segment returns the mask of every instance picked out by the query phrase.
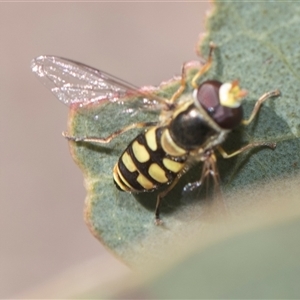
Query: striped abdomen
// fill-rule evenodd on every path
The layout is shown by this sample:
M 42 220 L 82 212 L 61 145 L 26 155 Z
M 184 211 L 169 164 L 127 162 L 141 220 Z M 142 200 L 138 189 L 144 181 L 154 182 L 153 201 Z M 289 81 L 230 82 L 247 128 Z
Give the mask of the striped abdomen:
M 164 184 L 172 182 L 185 165 L 187 152 L 175 144 L 169 134 L 169 130 L 165 127 L 153 127 L 145 132 L 140 134 L 131 142 L 120 158 L 113 171 L 114 180 L 118 188 L 125 191 L 148 191 L 153 190 Z

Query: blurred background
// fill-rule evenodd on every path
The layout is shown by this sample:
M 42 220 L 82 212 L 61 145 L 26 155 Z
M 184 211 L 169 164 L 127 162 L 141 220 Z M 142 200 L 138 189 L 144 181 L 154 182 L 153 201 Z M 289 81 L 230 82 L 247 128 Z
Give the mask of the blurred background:
M 155 85 L 180 73 L 182 62 L 197 59 L 195 47 L 199 34 L 203 32 L 205 16 L 210 7 L 210 3 L 69 3 L 0 3 L 0 83 L 1 107 L 0 128 L 1 132 L 0 179 L 1 202 L 0 218 L 0 298 L 12 298 L 42 286 L 49 282 L 58 282 L 61 274 L 72 274 L 73 267 L 83 266 L 83 278 L 93 277 L 97 281 L 113 280 L 129 272 L 129 269 L 116 259 L 91 235 L 83 221 L 83 212 L 85 193 L 82 174 L 70 157 L 67 142 L 61 137 L 61 132 L 66 129 L 68 108 L 63 105 L 35 78 L 30 69 L 30 59 L 43 54 L 52 54 L 76 60 L 108 72 L 137 85 Z

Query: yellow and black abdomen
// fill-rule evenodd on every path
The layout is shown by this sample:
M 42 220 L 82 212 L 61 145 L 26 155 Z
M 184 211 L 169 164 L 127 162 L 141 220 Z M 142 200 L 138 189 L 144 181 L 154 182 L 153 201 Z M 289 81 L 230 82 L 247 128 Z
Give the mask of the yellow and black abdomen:
M 185 165 L 186 157 L 186 151 L 176 146 L 170 136 L 167 127 L 161 127 L 152 127 L 139 135 L 131 142 L 121 156 L 114 168 L 113 174 L 115 182 L 118 188 L 124 191 L 130 191 L 135 192 L 150 191 L 158 188 L 160 186 L 172 182 Z

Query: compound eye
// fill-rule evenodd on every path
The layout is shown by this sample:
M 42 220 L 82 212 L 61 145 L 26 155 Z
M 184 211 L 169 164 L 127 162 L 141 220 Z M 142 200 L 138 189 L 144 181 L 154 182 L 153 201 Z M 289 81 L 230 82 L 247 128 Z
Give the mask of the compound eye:
M 222 84 L 221 82 L 214 80 L 208 80 L 201 84 L 198 88 L 197 93 L 197 97 L 196 97 L 198 101 L 205 110 L 211 115 L 213 115 L 216 108 L 220 105 L 219 94 L 219 90 Z
M 241 123 L 243 116 L 243 111 L 241 106 L 237 107 L 230 107 L 221 105 L 219 97 L 219 91 L 222 84 L 221 82 L 214 80 L 208 80 L 201 84 L 198 88 L 196 96 L 196 99 L 202 107 L 219 126 L 223 129 L 232 129 L 236 127 Z

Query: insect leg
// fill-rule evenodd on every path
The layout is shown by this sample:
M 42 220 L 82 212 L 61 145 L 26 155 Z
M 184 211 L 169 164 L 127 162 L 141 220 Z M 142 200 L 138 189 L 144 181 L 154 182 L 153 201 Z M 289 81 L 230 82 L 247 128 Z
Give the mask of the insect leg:
M 187 64 L 183 64 L 182 68 L 181 77 L 181 84 L 177 91 L 174 93 L 169 101 L 171 103 L 173 103 L 180 97 L 184 90 L 186 86 L 186 82 L 185 65 Z
M 206 62 L 201 68 L 195 75 L 192 80 L 191 84 L 193 87 L 193 88 L 197 89 L 198 87 L 197 81 L 204 73 L 208 71 L 212 63 L 212 57 L 213 51 L 216 47 L 216 46 L 212 41 L 209 46 L 210 46 L 210 48 L 208 58 Z
M 156 225 L 160 225 L 163 223 L 160 218 L 160 207 L 162 198 L 164 198 L 174 187 L 176 185 L 182 174 L 183 173 L 179 173 L 175 179 L 173 181 L 167 188 L 167 189 L 158 194 L 157 199 L 155 213 L 155 223 Z
M 132 129 L 139 128 L 155 126 L 159 123 L 157 122 L 142 122 L 138 123 L 134 123 L 124 127 L 116 131 L 108 136 L 104 138 L 94 137 L 78 137 L 70 136 L 67 132 L 63 132 L 62 135 L 68 140 L 78 142 L 90 142 L 103 144 L 110 143 L 113 139 L 122 134 Z
M 245 151 L 255 147 L 261 147 L 263 146 L 268 147 L 272 149 L 275 149 L 276 145 L 276 143 L 272 142 L 253 142 L 243 147 L 238 150 L 234 151 L 234 152 L 229 154 L 220 146 L 217 147 L 218 151 L 219 151 L 223 158 L 227 159 L 237 155 Z
M 220 187 L 220 177 L 217 165 L 217 159 L 214 153 L 212 152 L 211 152 L 204 162 L 204 164 L 201 178 L 200 179 L 200 183 L 201 183 L 205 180 L 207 184 L 206 189 L 207 189 L 206 194 L 207 198 L 208 196 L 208 185 L 210 177 L 208 177 L 209 175 L 212 177 L 213 181 L 213 199 L 218 201 L 213 201 L 212 204 L 217 205 L 221 208 L 222 208 L 222 212 L 225 212 L 227 208 L 225 203 L 223 199 Z
M 211 175 L 213 178 L 215 188 L 215 192 L 218 188 L 220 179 L 219 178 L 219 174 L 216 163 L 216 157 L 213 153 L 209 153 L 208 155 L 203 162 L 202 171 L 201 176 L 199 180 L 192 183 L 187 184 L 184 188 L 184 191 L 192 191 L 197 188 L 201 186 L 208 175 Z
M 208 156 L 204 162 L 204 164 L 201 179 L 200 177 L 200 182 L 203 182 L 208 175 L 210 175 L 213 177 L 215 193 L 219 187 L 220 177 L 219 179 L 219 174 L 216 162 L 218 162 L 214 153 L 210 153 L 210 155 Z
M 210 67 L 212 62 L 212 53 L 216 45 L 211 42 L 210 44 L 210 48 L 208 60 L 207 61 L 192 79 L 192 86 L 195 88 L 199 87 L 198 86 L 196 83 L 196 82 L 200 76 L 206 72 Z M 186 67 L 185 69 L 186 64 L 183 64 L 182 68 L 181 77 L 181 84 L 177 91 L 174 93 L 172 97 L 169 101 L 170 103 L 174 103 L 180 96 L 183 92 L 186 87 Z
M 258 99 L 249 118 L 250 119 L 244 120 L 243 119 L 242 124 L 245 125 L 249 125 L 253 120 L 257 114 L 260 108 L 264 101 L 271 97 L 278 96 L 280 95 L 280 91 L 277 89 L 278 90 L 271 91 L 264 94 Z
M 218 169 L 217 164 L 217 160 L 215 154 L 211 151 L 209 151 L 203 161 L 201 176 L 199 180 L 192 183 L 187 184 L 184 188 L 184 191 L 190 192 L 202 186 L 205 181 L 206 185 L 206 196 L 208 199 L 209 191 L 209 185 L 210 177 L 212 177 L 213 183 L 213 197 L 214 201 L 210 204 L 216 205 L 222 209 L 222 212 L 226 211 L 226 205 L 223 199 L 220 188 L 220 178 Z

